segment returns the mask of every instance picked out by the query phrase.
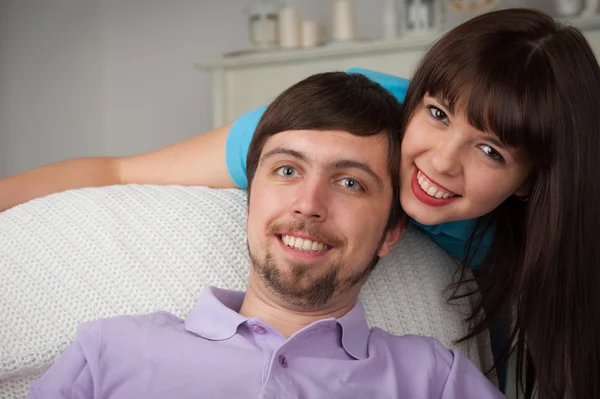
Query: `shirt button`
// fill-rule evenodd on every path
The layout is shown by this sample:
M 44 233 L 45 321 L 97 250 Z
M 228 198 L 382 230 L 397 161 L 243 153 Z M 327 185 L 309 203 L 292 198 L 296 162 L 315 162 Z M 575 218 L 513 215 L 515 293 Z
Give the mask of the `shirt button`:
M 279 355 L 278 359 L 281 367 L 286 368 L 288 367 L 288 363 L 285 356 L 281 355 Z
M 251 329 L 252 331 L 258 334 L 264 334 L 268 331 L 266 329 L 261 326 L 255 325 L 251 327 Z

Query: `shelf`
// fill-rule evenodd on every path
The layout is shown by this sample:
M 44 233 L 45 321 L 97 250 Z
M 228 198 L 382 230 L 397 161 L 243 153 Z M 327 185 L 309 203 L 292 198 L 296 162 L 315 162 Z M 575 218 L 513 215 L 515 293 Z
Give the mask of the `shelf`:
M 195 65 L 200 69 L 212 69 L 217 68 L 269 64 L 305 60 L 310 60 L 335 57 L 358 54 L 365 54 L 392 51 L 402 51 L 418 49 L 424 49 L 431 45 L 440 35 L 429 35 L 431 36 L 405 37 L 392 40 L 383 40 L 355 41 L 344 43 L 330 43 L 318 47 L 307 49 L 282 49 L 249 51 L 245 54 L 226 56 L 201 62 Z
M 355 41 L 344 43 L 329 43 L 318 47 L 307 49 L 294 49 L 286 50 L 277 48 L 269 50 L 250 50 L 239 52 L 235 54 L 207 60 L 196 64 L 197 69 L 208 70 L 219 68 L 233 68 L 245 66 L 257 66 L 265 64 L 286 63 L 293 61 L 302 61 L 336 57 L 359 54 L 372 54 L 395 51 L 424 50 L 440 37 L 440 33 L 433 33 L 426 36 L 406 36 L 391 40 L 373 40 Z M 583 31 L 595 30 L 600 29 L 600 15 L 588 18 L 566 19 L 557 19 L 561 21 L 566 22 Z

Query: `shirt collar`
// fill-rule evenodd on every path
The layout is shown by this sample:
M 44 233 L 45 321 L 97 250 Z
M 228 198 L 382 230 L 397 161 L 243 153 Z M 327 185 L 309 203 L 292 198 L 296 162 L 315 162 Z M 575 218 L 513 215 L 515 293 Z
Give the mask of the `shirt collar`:
M 203 290 L 197 303 L 184 322 L 186 330 L 209 340 L 226 340 L 235 335 L 239 326 L 249 320 L 238 313 L 245 296 L 245 292 L 227 290 L 209 286 Z M 370 329 L 367 323 L 363 306 L 358 300 L 356 304 L 350 311 L 340 318 L 334 320 L 342 327 L 342 346 L 347 353 L 356 359 L 363 360 L 368 357 L 368 342 L 370 334 Z M 321 320 L 315 323 L 325 321 Z
M 209 340 L 225 340 L 230 338 L 236 334 L 238 326 L 248 320 L 248 319 L 238 313 L 245 297 L 245 293 L 237 291 L 226 290 L 208 286 L 202 292 L 196 305 L 190 313 L 185 321 L 185 326 L 186 330 Z
M 371 331 L 366 319 L 364 308 L 361 302 L 357 301 L 355 307 L 346 314 L 337 320 L 338 324 L 342 327 L 342 345 L 347 353 L 359 360 L 365 360 L 368 356 L 368 343 Z

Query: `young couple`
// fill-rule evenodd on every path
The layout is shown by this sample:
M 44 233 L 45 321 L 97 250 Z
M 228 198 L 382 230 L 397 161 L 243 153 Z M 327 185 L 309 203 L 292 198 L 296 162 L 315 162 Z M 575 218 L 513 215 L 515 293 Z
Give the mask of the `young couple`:
M 486 13 L 459 26 L 440 38 L 426 54 L 410 81 L 367 71 L 363 74 L 389 91 L 404 105 L 392 119 L 398 125 L 384 129 L 391 141 L 385 150 L 378 135 L 358 138 L 350 132 L 372 132 L 367 120 L 339 129 L 336 117 L 315 125 L 295 124 L 295 117 L 312 107 L 306 102 L 286 119 L 285 131 L 268 130 L 268 111 L 262 118 L 256 134 L 266 131 L 270 138 L 252 137 L 263 109 L 257 110 L 226 126 L 155 152 L 126 158 L 79 159 L 51 165 L 0 181 L 0 209 L 62 189 L 125 183 L 188 184 L 246 188 L 247 181 L 252 183 L 249 199 L 248 241 L 254 256 L 252 271 L 257 285 L 255 305 L 268 304 L 278 310 L 284 301 L 297 310 L 326 303 L 340 313 L 326 313 L 327 319 L 301 324 L 292 339 L 301 338 L 301 333 L 327 321 L 346 349 L 364 347 L 344 338 L 344 317 L 355 315 L 357 308 L 342 307 L 342 298 L 352 298 L 366 275 L 355 268 L 371 250 L 383 257 L 399 230 L 386 224 L 386 234 L 380 235 L 382 204 L 373 207 L 368 198 L 375 190 L 392 190 L 379 198 L 393 198 L 392 189 L 365 159 L 329 158 L 312 142 L 316 129 L 328 133 L 318 137 L 344 147 L 360 142 L 361 152 L 392 151 L 401 158 L 398 167 L 385 171 L 400 187 L 392 209 L 399 203 L 414 224 L 467 267 L 475 268 L 482 297 L 470 318 L 473 334 L 503 322 L 508 330 L 506 347 L 517 351 L 517 375 L 528 397 L 535 393 L 543 398 L 600 398 L 600 347 L 595 326 L 600 324 L 600 302 L 596 292 L 600 282 L 600 246 L 594 240 L 594 231 L 600 220 L 597 151 L 600 147 L 599 131 L 600 69 L 594 53 L 581 33 L 537 11 L 518 9 Z M 451 356 L 423 338 L 414 342 L 428 342 L 418 354 L 437 365 L 447 364 L 448 379 L 459 356 Z M 396 355 L 357 379 L 383 383 L 389 371 L 402 369 L 402 355 Z M 217 301 L 243 318 L 245 301 L 213 291 L 200 298 L 215 306 Z M 285 347 L 286 332 L 277 327 L 282 318 L 274 317 L 261 328 L 281 333 L 277 348 Z M 365 215 L 361 246 L 356 248 L 351 226 Z M 301 346 L 298 353 L 336 357 L 325 344 L 319 350 Z M 258 199 L 274 189 L 282 207 Z M 307 238 L 315 253 L 290 249 Z M 467 366 L 454 377 L 478 380 Z M 314 384 L 321 373 L 309 366 L 305 375 Z M 284 370 L 295 367 L 282 353 L 278 363 Z M 267 169 L 279 156 L 287 160 L 279 168 Z M 276 151 L 266 158 L 275 142 L 291 151 Z M 372 353 L 344 352 L 358 360 Z M 314 269 L 302 266 L 313 262 L 331 265 Z M 271 369 L 265 366 L 262 383 L 268 383 Z M 330 205 L 343 199 L 346 212 Z M 220 323 L 233 322 L 225 315 L 213 318 Z M 322 280 L 316 293 L 310 294 L 318 276 Z M 336 221 L 335 229 L 327 227 L 320 220 Z M 264 147 L 258 155 L 252 151 L 257 142 Z M 261 340 L 246 334 L 246 339 L 257 345 Z M 383 107 L 379 118 L 387 120 L 387 109 Z M 287 147 L 304 143 L 312 149 Z M 253 212 L 264 217 L 253 224 Z M 337 168 L 354 173 L 334 174 Z M 433 361 L 422 353 L 436 353 Z M 348 100 L 364 95 L 358 90 Z M 432 372 L 416 374 L 434 378 Z M 298 195 L 279 195 L 286 190 Z M 318 328 L 319 336 L 329 327 Z M 342 258 L 352 252 L 348 263 Z M 375 329 L 369 339 L 380 335 Z M 352 385 L 352 377 L 342 383 Z M 61 181 L 66 174 L 73 179 Z

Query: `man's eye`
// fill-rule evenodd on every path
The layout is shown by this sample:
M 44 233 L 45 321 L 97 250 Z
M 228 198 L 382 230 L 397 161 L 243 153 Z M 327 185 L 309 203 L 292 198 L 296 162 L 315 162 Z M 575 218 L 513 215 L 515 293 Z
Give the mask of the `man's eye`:
M 297 170 L 293 167 L 289 166 L 282 166 L 276 170 L 276 174 L 283 177 L 296 177 L 298 174 Z
M 355 179 L 353 178 L 345 178 L 338 180 L 338 184 L 353 191 L 364 191 L 364 187 Z

